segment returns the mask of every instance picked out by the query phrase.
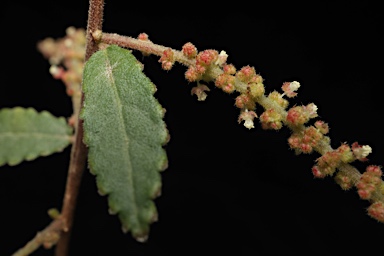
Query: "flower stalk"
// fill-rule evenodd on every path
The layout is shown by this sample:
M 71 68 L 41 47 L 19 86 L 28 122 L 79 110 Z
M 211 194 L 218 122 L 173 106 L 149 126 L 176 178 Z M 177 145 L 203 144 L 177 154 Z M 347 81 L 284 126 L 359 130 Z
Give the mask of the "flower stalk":
M 318 107 L 313 103 L 303 106 L 295 106 L 287 110 L 289 102 L 284 97 L 293 98 L 297 96 L 297 91 L 301 85 L 298 81 L 286 82 L 282 85 L 282 93 L 275 91 L 266 96 L 262 77 L 251 66 L 246 66 L 237 71 L 233 64 L 227 63 L 228 55 L 223 51 L 219 54 L 214 50 L 197 51 L 193 44 L 189 42 L 184 45 L 180 51 L 152 43 L 148 38 L 147 33 L 144 40 L 98 31 L 94 36 L 103 44 L 115 44 L 122 47 L 140 51 L 147 56 L 151 54 L 159 56 L 164 60 L 164 52 L 172 53 L 172 65 L 167 65 L 164 69 L 168 70 L 173 66 L 173 62 L 179 62 L 188 68 L 184 76 L 190 84 L 196 82 L 197 86 L 192 89 L 192 93 L 197 95 L 199 101 L 205 100 L 210 89 L 205 84 L 213 82 L 216 87 L 229 94 L 236 92 L 238 93 L 235 104 L 240 110 L 239 123 L 244 122 L 244 126 L 249 129 L 255 128 L 253 119 L 259 117 L 263 129 L 272 129 L 279 130 L 284 125 L 292 131 L 292 135 L 289 139 L 291 147 L 297 154 L 317 152 L 321 155 L 316 161 L 320 166 L 316 165 L 311 169 L 316 178 L 323 178 L 327 176 L 333 176 L 336 182 L 344 190 L 350 189 L 358 184 L 366 175 L 355 168 L 350 163 L 356 160 L 365 161 L 372 150 L 368 145 L 361 146 L 356 142 L 350 146 L 343 144 L 337 149 L 333 149 L 330 144 L 330 138 L 326 135 L 329 130 L 328 124 L 321 120 L 316 120 L 314 126 L 306 124 L 317 117 Z M 371 202 L 373 206 L 368 210 L 368 215 L 384 223 L 384 184 L 381 175 L 375 175 L 375 186 L 369 190 L 369 197 L 360 197 Z M 265 112 L 258 116 L 256 112 L 256 105 L 262 106 Z M 204 88 L 200 85 L 204 81 Z M 362 191 L 360 195 L 365 195 Z

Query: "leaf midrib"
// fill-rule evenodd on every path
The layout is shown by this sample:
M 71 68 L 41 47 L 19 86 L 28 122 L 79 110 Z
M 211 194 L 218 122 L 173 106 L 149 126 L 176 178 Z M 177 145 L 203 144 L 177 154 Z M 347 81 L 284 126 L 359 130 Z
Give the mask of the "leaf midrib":
M 54 138 L 58 138 L 64 140 L 69 140 L 71 136 L 62 134 L 61 135 L 57 134 L 53 134 L 37 132 L 0 132 L 0 138 L 5 137 L 36 137 L 41 138 L 45 137 Z
M 123 147 L 124 152 L 127 156 L 126 160 L 127 160 L 129 167 L 130 168 L 126 168 L 126 169 L 128 173 L 128 178 L 130 185 L 132 189 L 127 191 L 131 194 L 130 195 L 131 199 L 132 197 L 134 208 L 134 214 L 136 217 L 136 219 L 139 219 L 138 215 L 138 211 L 137 208 L 138 208 L 135 195 L 135 188 L 133 180 L 132 171 L 128 170 L 132 170 L 131 157 L 129 149 L 129 137 L 125 128 L 127 125 L 124 118 L 122 110 L 122 103 L 116 85 L 113 74 L 114 69 L 110 62 L 109 56 L 108 55 L 108 51 L 104 51 L 104 52 L 106 56 L 106 68 L 111 70 L 110 82 L 111 82 L 113 93 L 116 95 L 115 100 L 118 110 L 117 110 L 120 121 L 119 124 L 119 128 L 123 130 L 124 132 L 122 133 L 124 137 L 123 140 L 127 147 Z M 125 125 L 120 125 L 123 124 Z

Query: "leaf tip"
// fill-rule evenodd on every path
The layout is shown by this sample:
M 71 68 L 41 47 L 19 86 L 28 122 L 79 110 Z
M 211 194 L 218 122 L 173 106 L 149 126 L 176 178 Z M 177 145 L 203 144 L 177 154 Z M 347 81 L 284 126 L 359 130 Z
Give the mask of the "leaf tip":
M 117 211 L 116 211 L 110 207 L 108 210 L 109 214 L 112 215 L 116 215 L 117 213 Z
M 162 195 L 161 194 L 162 185 L 161 181 L 160 181 L 156 183 L 153 187 L 151 195 L 151 198 L 154 199 Z
M 108 194 L 106 190 L 105 192 L 105 189 L 103 189 L 102 185 L 99 185 L 98 179 L 97 182 L 98 189 L 97 191 L 100 196 L 106 196 Z
M 151 87 L 152 91 L 152 95 L 153 94 L 157 92 L 157 86 L 152 82 L 151 81 L 152 89 Z
M 150 223 L 153 223 L 158 221 L 158 215 L 157 211 L 155 212 L 154 213 L 151 219 L 150 218 Z
M 169 166 L 168 163 L 168 158 L 165 152 L 165 149 L 164 151 L 164 155 L 160 162 L 159 166 L 159 170 L 160 172 L 165 171 L 168 167 Z
M 138 236 L 134 238 L 139 242 L 143 243 L 147 241 L 148 239 L 148 235 L 144 235 L 142 236 Z
M 129 229 L 127 226 L 123 225 L 122 226 L 122 231 L 124 234 L 128 233 Z
M 162 144 L 162 146 L 164 146 L 168 144 L 171 138 L 169 131 L 166 127 L 165 130 L 166 133 L 165 138 Z

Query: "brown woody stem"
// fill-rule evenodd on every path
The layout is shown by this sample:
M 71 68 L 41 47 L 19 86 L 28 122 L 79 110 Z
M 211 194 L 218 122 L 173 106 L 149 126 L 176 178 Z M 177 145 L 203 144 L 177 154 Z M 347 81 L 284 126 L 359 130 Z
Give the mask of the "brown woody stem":
M 61 218 L 64 224 L 63 231 L 57 244 L 55 252 L 55 256 L 67 256 L 69 247 L 70 236 L 76 204 L 79 189 L 86 162 L 87 154 L 87 149 L 83 141 L 83 126 L 82 121 L 79 117 L 77 121 L 78 122 L 75 137 L 75 142 L 72 147 L 71 158 L 68 172 L 66 188 L 63 203 Z M 93 32 L 102 29 L 103 14 L 104 8 L 104 0 L 90 0 L 86 35 L 86 44 L 85 63 L 98 49 L 97 44 L 92 36 Z M 83 103 L 84 95 L 82 95 L 81 103 Z

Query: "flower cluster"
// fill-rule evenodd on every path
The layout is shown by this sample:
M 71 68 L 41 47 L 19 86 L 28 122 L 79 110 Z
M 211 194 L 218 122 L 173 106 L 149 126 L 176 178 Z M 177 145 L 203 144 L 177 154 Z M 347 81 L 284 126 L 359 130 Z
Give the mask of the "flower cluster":
M 140 33 L 137 37 L 137 39 L 142 41 L 151 42 L 151 40 L 149 40 L 149 38 L 148 34 L 144 33 Z M 150 53 L 142 51 L 143 56 L 149 56 L 150 54 Z
M 185 44 L 182 47 L 182 51 L 183 53 L 187 58 L 191 59 L 195 57 L 196 57 L 197 53 L 197 48 L 191 43 L 189 42 Z
M 351 149 L 347 144 L 342 144 L 340 147 L 335 150 L 334 150 L 327 152 L 320 157 L 316 160 L 316 164 L 312 168 L 312 172 L 315 178 L 323 178 L 328 175 L 332 176 L 336 170 L 337 167 L 342 163 L 348 163 L 354 160 L 353 157 Z
M 169 49 L 164 50 L 162 55 L 159 61 L 162 65 L 162 68 L 165 70 L 170 70 L 172 67 L 175 61 L 174 53 L 172 49 L 168 48 Z
M 334 179 L 337 184 L 344 190 L 348 190 L 353 187 L 353 183 L 352 179 L 345 173 L 340 171 L 335 175 Z
M 224 73 L 219 75 L 216 79 L 215 81 L 215 85 L 219 88 L 221 88 L 224 92 L 229 93 L 231 93 L 235 91 L 235 77 L 232 75 L 228 73 L 224 72 Z
M 191 43 L 187 43 L 187 47 L 185 44 L 183 47 L 183 53 L 186 57 L 191 58 L 191 55 L 192 56 L 197 53 L 196 57 L 195 58 L 195 65 L 193 65 L 189 66 L 188 70 L 186 71 L 185 76 L 188 81 L 193 82 L 198 81 L 202 79 L 204 74 L 211 66 L 211 65 L 215 65 L 215 63 L 218 58 L 219 53 L 215 50 L 210 49 L 202 51 L 198 53 L 197 52 Z
M 288 139 L 288 141 L 290 148 L 295 150 L 296 154 L 305 153 L 312 153 L 313 149 L 317 146 L 320 141 L 320 140 L 324 138 L 324 133 L 319 129 L 313 126 L 310 126 L 305 128 L 302 132 L 294 132 Z
M 305 106 L 296 106 L 289 109 L 287 115 L 287 122 L 292 125 L 296 126 L 304 124 L 310 120 L 312 118 L 317 117 L 317 109 L 318 109 L 316 105 L 312 103 L 309 104 Z
M 376 166 L 370 165 L 362 176 L 347 164 L 356 160 L 367 161 L 367 156 L 373 151 L 369 145 L 360 145 L 356 142 L 350 146 L 343 142 L 337 149 L 330 148 L 329 128 L 328 124 L 321 120 L 314 121 L 313 125 L 305 125 L 312 119 L 318 117 L 318 108 L 314 103 L 298 106 L 294 106 L 287 110 L 289 103 L 288 99 L 297 97 L 297 90 L 302 86 L 298 81 L 284 82 L 281 87 L 282 92 L 274 91 L 266 95 L 262 77 L 256 73 L 255 68 L 248 65 L 237 70 L 234 65 L 226 63 L 228 56 L 225 51 L 218 52 L 212 49 L 204 50 L 199 52 L 195 46 L 189 42 L 183 45 L 181 52 L 160 46 L 148 44 L 148 36 L 144 32 L 138 36 L 138 40 L 147 42 L 143 46 L 137 48 L 147 55 L 154 53 L 161 56 L 159 61 L 163 69 L 168 70 L 173 66 L 174 62 L 179 61 L 188 67 L 184 77 L 190 82 L 198 83 L 191 91 L 191 95 L 196 95 L 199 101 L 203 101 L 208 97 L 206 92 L 210 91 L 208 83 L 213 82 L 216 87 L 229 94 L 237 92 L 234 105 L 241 111 L 238 117 L 238 123 L 243 122 L 244 126 L 249 129 L 255 128 L 254 119 L 258 117 L 256 110 L 256 104 L 261 105 L 264 109 L 259 118 L 262 129 L 268 129 L 279 130 L 285 125 L 292 131 L 292 135 L 288 138 L 289 147 L 297 154 L 303 153 L 308 154 L 316 151 L 321 154 L 312 168 L 313 175 L 317 178 L 323 178 L 327 176 L 334 176 L 334 180 L 344 190 L 348 190 L 355 185 L 361 198 L 376 201 L 368 208 L 368 214 L 384 223 L 384 186 L 381 177 L 381 170 Z M 57 77 L 61 77 L 61 71 L 53 67 L 52 71 Z M 103 34 L 101 41 L 109 35 Z M 132 46 L 137 45 L 136 40 Z M 374 194 L 376 190 L 381 193 Z M 160 55 L 158 49 L 162 49 Z M 361 177 L 357 183 L 357 177 Z
M 368 215 L 377 220 L 384 223 L 384 203 L 380 201 L 378 201 L 373 203 L 367 208 Z
M 66 88 L 67 95 L 71 96 L 73 105 L 73 115 L 69 118 L 68 122 L 70 125 L 75 127 L 81 105 L 81 90 L 82 74 L 84 66 L 86 37 L 85 36 L 85 30 L 80 28 L 67 27 L 65 37 L 59 39 L 47 38 L 39 42 L 37 46 L 38 49 L 46 59 L 48 59 L 51 66 L 49 71 L 54 78 L 62 81 Z
M 380 167 L 375 165 L 371 165 L 366 168 L 366 170 L 361 176 L 359 181 L 356 185 L 360 198 L 365 199 L 370 199 L 371 197 L 373 192 L 377 189 L 381 182 L 381 180 L 382 172 Z
M 268 109 L 261 114 L 259 120 L 260 118 L 261 125 L 263 129 L 270 129 L 279 130 L 282 126 L 282 116 L 277 112 L 273 109 Z
M 68 27 L 66 30 L 66 37 L 56 40 L 52 38 L 47 38 L 39 42 L 37 46 L 39 51 L 43 54 L 44 57 L 48 59 L 51 65 L 49 70 L 54 78 L 62 80 L 66 86 L 67 95 L 71 96 L 75 93 L 80 93 L 80 87 L 84 62 L 85 52 L 85 33 L 84 29 L 76 29 L 73 27 Z
M 270 92 L 268 96 L 268 100 L 269 99 L 277 104 L 282 108 L 285 109 L 287 108 L 289 104 L 288 100 L 284 99 L 282 94 L 281 94 L 275 90 L 271 92 Z

